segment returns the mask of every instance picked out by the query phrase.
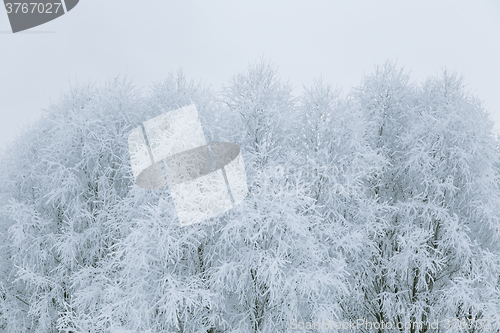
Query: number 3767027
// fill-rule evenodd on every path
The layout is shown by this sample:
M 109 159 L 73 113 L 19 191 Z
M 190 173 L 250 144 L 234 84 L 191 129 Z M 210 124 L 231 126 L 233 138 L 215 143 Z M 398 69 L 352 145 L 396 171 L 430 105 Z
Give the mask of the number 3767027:
M 54 13 L 58 13 L 59 10 L 63 10 L 61 7 L 61 3 L 38 3 L 16 2 L 11 3 L 5 3 L 6 8 L 8 14 L 13 13 L 25 13 L 23 14 L 32 13 L 46 13 L 50 14 Z

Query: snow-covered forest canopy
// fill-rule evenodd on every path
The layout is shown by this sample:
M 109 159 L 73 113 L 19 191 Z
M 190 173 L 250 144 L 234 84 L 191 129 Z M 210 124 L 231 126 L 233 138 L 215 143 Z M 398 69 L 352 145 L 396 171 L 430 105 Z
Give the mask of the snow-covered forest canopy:
M 333 323 L 358 323 L 357 332 L 499 332 L 500 306 L 500 146 L 493 134 L 493 124 L 482 102 L 465 88 L 464 80 L 446 71 L 422 83 L 413 83 L 405 70 L 390 62 L 378 67 L 347 95 L 319 80 L 297 97 L 292 94 L 292 87 L 280 78 L 276 66 L 262 60 L 236 76 L 218 93 L 177 73 L 154 85 L 145 97 L 126 79 L 110 80 L 106 85 L 75 85 L 46 110 L 43 117 L 20 135 L 0 157 L 0 332 L 82 332 L 162 332 L 247 333 L 252 332 L 349 331 Z M 144 121 L 189 104 L 196 104 L 207 141 L 234 142 L 241 147 L 250 191 L 244 202 L 218 217 L 186 227 L 180 227 L 169 191 L 138 188 L 132 176 L 127 141 L 129 133 Z M 409 327 L 400 323 L 424 323 Z

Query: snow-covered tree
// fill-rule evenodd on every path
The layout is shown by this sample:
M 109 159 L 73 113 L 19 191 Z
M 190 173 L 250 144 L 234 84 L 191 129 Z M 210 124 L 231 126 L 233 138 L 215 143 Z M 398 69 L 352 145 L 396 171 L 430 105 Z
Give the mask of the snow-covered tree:
M 378 201 L 374 188 L 378 182 L 377 178 L 386 164 L 386 159 L 375 150 L 364 135 L 369 129 L 361 111 L 353 101 L 340 98 L 340 91 L 316 80 L 310 89 L 306 89 L 301 99 L 302 133 L 299 148 L 301 158 L 296 161 L 295 168 L 300 171 L 303 181 L 308 184 L 308 194 L 317 205 L 316 211 L 321 217 L 318 233 L 322 243 L 326 245 L 332 253 L 338 252 L 345 261 L 349 289 L 348 293 L 336 301 L 340 303 L 342 310 L 338 320 L 356 320 L 363 317 L 355 308 L 365 301 L 361 296 L 359 283 L 366 283 L 365 270 L 372 265 L 371 258 L 377 250 L 373 235 L 382 234 L 384 221 L 381 215 L 384 205 Z
M 269 63 L 263 62 L 250 67 L 246 73 L 237 75 L 223 92 L 228 114 L 236 112 L 239 128 L 244 134 L 239 144 L 243 147 L 249 182 L 249 196 L 222 220 L 214 244 L 209 250 L 210 258 L 207 276 L 211 291 L 225 299 L 220 311 L 227 332 L 283 332 L 291 330 L 290 324 L 293 320 L 317 322 L 340 315 L 339 298 L 346 293 L 346 282 L 343 259 L 339 252 L 331 249 L 323 241 L 321 218 L 315 210 L 316 204 L 308 194 L 309 186 L 301 177 L 299 171 L 289 167 L 296 163 L 298 152 L 294 144 L 298 136 L 298 109 L 287 85 L 280 82 L 276 70 Z
M 73 312 L 72 305 L 75 289 L 73 278 L 76 273 L 84 269 L 98 270 L 101 259 L 107 256 L 116 238 L 108 227 L 111 209 L 127 193 L 130 180 L 128 162 L 125 157 L 127 149 L 124 139 L 137 119 L 135 114 L 140 107 L 140 100 L 128 83 L 116 79 L 102 88 L 87 86 L 75 87 L 64 96 L 59 103 L 52 105 L 37 124 L 28 130 L 10 148 L 3 158 L 6 163 L 6 176 L 2 186 L 3 195 L 10 198 L 2 204 L 3 222 L 9 225 L 9 240 L 8 247 L 10 270 L 7 280 L 4 284 L 6 314 L 2 313 L 7 332 L 50 332 L 67 331 L 66 317 Z
M 482 105 L 465 91 L 461 80 L 445 71 L 440 79 L 431 79 L 418 89 L 407 82 L 409 77 L 389 62 L 365 80 L 355 97 L 372 128 L 367 134 L 376 149 L 389 161 L 374 188 L 381 203 L 389 204 L 390 209 L 386 210 L 384 232 L 373 238 L 379 249 L 372 259 L 371 269 L 365 271 L 360 287 L 366 297 L 359 311 L 381 322 L 423 322 L 423 328 L 410 328 L 412 332 L 425 332 L 428 328 L 425 323 L 438 319 L 445 326 L 445 320 L 457 319 L 463 320 L 495 319 L 500 312 L 499 291 L 500 261 L 498 242 L 500 196 L 498 178 L 498 154 L 495 150 L 496 143 L 492 133 L 492 126 Z
M 246 72 L 235 75 L 231 80 L 229 85 L 223 88 L 222 99 L 229 110 L 225 114 L 228 119 L 232 119 L 240 137 L 237 141 L 250 153 L 257 158 L 257 163 L 265 164 L 271 156 L 277 157 L 283 155 L 290 141 L 296 138 L 294 133 L 289 131 L 297 129 L 297 109 L 295 105 L 295 99 L 291 93 L 292 89 L 291 85 L 280 80 L 276 67 L 268 61 L 263 60 L 249 66 Z
M 130 183 L 130 190 L 124 199 L 114 207 L 115 228 L 129 231 L 114 244 L 113 251 L 103 265 L 104 271 L 111 273 L 107 276 L 83 271 L 80 278 L 82 284 L 75 302 L 80 310 L 77 315 L 85 314 L 85 317 L 78 317 L 75 321 L 81 324 L 80 331 L 100 332 L 105 329 L 112 332 L 206 332 L 215 326 L 216 317 L 213 313 L 219 304 L 207 286 L 203 272 L 204 262 L 203 251 L 213 240 L 209 237 L 213 232 L 213 220 L 187 227 L 181 227 L 177 219 L 174 206 L 168 190 L 146 190 Z M 211 123 L 204 120 L 211 116 L 216 100 L 209 90 L 192 81 L 188 81 L 182 73 L 167 76 L 167 78 L 153 86 L 148 97 L 144 99 L 144 105 L 141 111 L 141 122 L 150 119 L 179 107 L 196 103 L 204 129 L 211 133 Z M 102 329 L 96 329 L 96 321 L 100 322 Z M 101 291 L 96 298 L 96 288 Z

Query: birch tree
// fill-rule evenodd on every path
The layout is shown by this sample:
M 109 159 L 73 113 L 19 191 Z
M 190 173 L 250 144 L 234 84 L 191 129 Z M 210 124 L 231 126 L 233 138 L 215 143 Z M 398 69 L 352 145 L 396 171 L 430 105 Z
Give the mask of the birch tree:
M 245 159 L 249 177 L 249 196 L 222 221 L 218 239 L 212 249 L 213 257 L 219 260 L 210 262 L 209 283 L 212 290 L 226 298 L 223 316 L 230 332 L 260 332 L 291 331 L 291 321 L 320 321 L 324 318 L 331 318 L 340 315 L 339 298 L 346 293 L 345 265 L 342 256 L 322 241 L 321 217 L 316 213 L 316 202 L 308 195 L 309 186 L 297 170 L 289 167 L 297 163 L 298 149 L 294 145 L 298 137 L 299 110 L 288 86 L 280 82 L 275 69 L 268 63 L 263 62 L 249 67 L 247 72 L 236 76 L 225 90 L 224 99 L 229 111 L 240 116 L 244 136 L 239 144 L 246 149 Z
M 463 89 L 463 81 L 446 72 L 439 78 L 431 79 L 418 89 L 407 82 L 409 77 L 389 62 L 365 80 L 356 98 L 371 124 L 371 130 L 368 134 L 374 146 L 390 163 L 385 169 L 375 190 L 381 201 L 391 204 L 385 218 L 388 222 L 381 236 L 374 238 L 380 250 L 373 258 L 372 270 L 365 273 L 368 283 L 361 284 L 366 300 L 360 311 L 380 322 L 422 322 L 424 327 L 413 327 L 408 331 L 423 332 L 430 328 L 425 324 L 437 319 L 444 325 L 453 319 L 475 321 L 494 318 L 499 312 L 499 254 L 497 245 L 499 225 L 498 153 L 492 131 L 492 126 L 482 105 Z
M 63 96 L 60 102 L 52 105 L 39 122 L 31 128 L 12 146 L 6 156 L 8 176 L 1 189 L 10 199 L 2 205 L 3 220 L 9 225 L 9 239 L 8 246 L 10 269 L 7 280 L 4 284 L 4 308 L 10 309 L 2 314 L 7 332 L 55 332 L 73 330 L 67 319 L 74 311 L 72 303 L 76 291 L 73 279 L 76 273 L 87 270 L 95 274 L 102 273 L 99 261 L 108 255 L 116 237 L 108 228 L 111 208 L 128 192 L 128 184 L 131 180 L 125 159 L 126 147 L 123 140 L 128 134 L 131 124 L 136 122 L 134 113 L 141 107 L 137 95 L 128 83 L 116 79 L 102 88 L 87 86 L 76 87 Z

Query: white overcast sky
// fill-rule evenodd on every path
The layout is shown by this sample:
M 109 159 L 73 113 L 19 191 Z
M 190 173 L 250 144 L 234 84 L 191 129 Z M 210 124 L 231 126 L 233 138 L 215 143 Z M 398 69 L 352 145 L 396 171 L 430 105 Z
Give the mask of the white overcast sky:
M 278 66 L 281 77 L 293 85 L 297 94 L 319 77 L 346 92 L 359 83 L 363 75 L 371 73 L 376 65 L 392 59 L 412 72 L 412 79 L 420 81 L 446 67 L 463 75 L 468 85 L 485 103 L 500 130 L 500 0 L 377 0 L 364 1 L 358 0 L 330 1 L 310 0 L 253 0 L 249 1 L 223 0 L 176 1 L 158 0 L 80 0 L 79 5 L 66 15 L 23 33 L 11 34 L 6 11 L 0 9 L 0 148 L 14 138 L 19 128 L 39 117 L 44 109 L 74 82 L 101 82 L 119 75 L 125 75 L 146 92 L 149 85 L 165 77 L 168 72 L 183 68 L 188 77 L 210 84 L 217 90 L 235 74 L 245 70 L 249 63 L 256 62 L 263 56 Z

